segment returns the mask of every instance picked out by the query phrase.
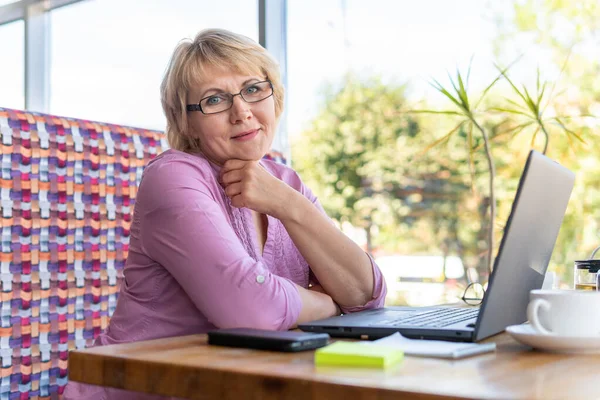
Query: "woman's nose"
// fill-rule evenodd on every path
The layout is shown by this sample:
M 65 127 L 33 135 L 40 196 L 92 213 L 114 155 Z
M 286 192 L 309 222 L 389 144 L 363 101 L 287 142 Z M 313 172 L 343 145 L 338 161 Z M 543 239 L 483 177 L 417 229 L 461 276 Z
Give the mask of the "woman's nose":
M 245 120 L 252 116 L 249 104 L 243 100 L 241 96 L 237 95 L 232 98 L 232 105 L 230 115 L 232 124 L 241 120 Z

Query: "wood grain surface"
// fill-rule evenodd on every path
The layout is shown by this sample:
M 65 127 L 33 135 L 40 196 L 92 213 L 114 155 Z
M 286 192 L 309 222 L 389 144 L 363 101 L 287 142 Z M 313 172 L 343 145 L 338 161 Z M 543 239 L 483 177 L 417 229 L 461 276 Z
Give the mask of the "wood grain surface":
M 190 399 L 254 399 L 258 400 L 317 399 L 369 400 L 408 399 L 586 399 L 599 397 L 600 355 L 562 355 L 534 351 L 517 343 L 505 333 L 486 340 L 496 342 L 498 347 L 496 352 L 459 360 L 408 357 L 395 369 L 390 371 L 350 368 L 316 368 L 313 363 L 314 351 L 286 353 L 231 348 L 207 345 L 206 335 L 196 335 L 100 347 L 71 352 L 69 356 L 69 380 Z

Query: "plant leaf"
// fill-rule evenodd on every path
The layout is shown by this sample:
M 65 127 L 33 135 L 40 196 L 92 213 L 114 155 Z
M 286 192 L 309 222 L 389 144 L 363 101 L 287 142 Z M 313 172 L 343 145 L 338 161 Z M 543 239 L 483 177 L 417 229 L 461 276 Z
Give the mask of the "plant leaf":
M 525 128 L 534 123 L 534 121 L 531 121 L 524 123 L 517 126 L 508 131 L 510 133 L 511 131 L 515 131 L 511 134 L 513 138 L 517 136 L 520 132 L 524 130 Z
M 510 109 L 498 107 L 496 107 L 489 109 L 492 110 L 502 112 L 510 113 L 515 114 L 522 115 L 529 118 L 532 118 L 531 115 L 521 111 Z
M 544 93 L 547 86 L 547 82 L 544 82 L 542 86 L 541 93 L 538 89 L 538 96 L 537 101 L 538 107 L 541 105 Z
M 451 75 L 449 71 L 447 72 L 449 80 L 453 88 L 455 93 L 458 95 L 459 95 L 459 91 L 454 80 Z M 457 72 L 458 74 L 458 71 Z
M 457 77 L 459 85 L 460 90 L 459 92 L 459 96 L 464 104 L 466 109 L 469 109 L 469 102 L 467 92 L 460 73 L 461 72 L 457 71 Z
M 584 139 L 578 134 L 571 130 L 567 128 L 565 124 L 561 121 L 559 117 L 552 118 L 558 122 L 558 123 L 566 133 L 571 135 L 578 139 L 580 142 L 585 144 L 586 143 Z
M 568 63 L 568 61 L 571 55 L 574 44 L 569 48 L 569 51 L 561 68 L 559 75 L 552 86 L 550 93 L 548 97 L 546 105 L 542 108 L 542 112 L 544 112 L 546 108 L 547 108 L 554 98 L 553 96 L 555 88 L 561 77 Z
M 483 100 L 488 92 L 502 77 L 502 74 L 499 74 L 483 91 L 481 96 L 477 102 L 476 103 L 474 109 L 477 109 L 480 104 Z
M 417 154 L 417 158 L 423 155 L 433 148 L 434 147 L 447 140 L 463 125 L 467 122 L 469 121 L 467 120 L 463 120 L 451 130 L 446 134 L 432 143 L 427 146 L 422 151 Z
M 522 105 L 510 99 L 505 97 L 505 100 L 510 103 L 517 107 L 525 110 L 528 111 L 528 109 Z
M 474 109 L 478 109 L 477 108 L 488 92 L 502 77 L 506 77 L 507 75 L 506 74 L 509 69 L 518 61 L 519 61 L 523 54 L 521 54 L 505 68 L 503 69 L 496 63 L 494 63 L 495 67 L 500 71 L 499 75 L 484 89 L 480 98 L 477 102 L 474 108 Z
M 509 83 L 512 87 L 513 89 L 523 101 L 526 105 L 527 103 L 527 102 L 523 94 L 522 93 L 516 86 L 509 77 L 504 70 L 500 70 L 500 72 L 502 75 Z M 499 68 L 496 64 L 496 68 L 498 68 L 499 70 Z
M 579 114 L 581 115 L 569 116 L 561 116 L 560 118 L 564 120 L 565 119 L 580 118 L 589 117 L 598 119 L 599 117 L 595 116 L 597 115 L 589 114 Z
M 443 87 L 437 80 L 433 79 L 429 82 L 436 90 L 441 91 L 442 88 L 443 90 Z
M 523 91 L 525 95 L 526 101 L 527 104 L 529 108 L 535 116 L 537 118 L 539 117 L 538 112 L 537 106 L 533 99 L 530 95 L 527 88 L 523 84 Z
M 450 93 L 438 82 L 434 80 L 434 81 L 436 85 L 431 84 L 439 91 L 452 101 L 460 109 L 464 111 L 466 111 L 460 102 Z
M 530 121 L 523 123 L 513 127 L 509 128 L 494 136 L 493 139 L 496 140 L 499 138 L 503 137 L 503 136 L 511 134 L 513 138 L 524 129 L 530 125 L 534 123 L 534 121 Z M 509 122 L 511 120 L 507 119 L 505 122 Z
M 568 134 L 566 135 L 570 145 L 569 147 L 572 148 L 574 147 L 574 143 L 572 137 Z
M 463 116 L 464 114 L 459 112 L 453 111 L 447 111 L 427 110 L 409 110 L 404 112 L 407 112 L 405 113 L 424 114 L 443 114 L 450 115 Z
M 506 117 L 508 118 L 505 118 L 500 122 L 495 125 L 491 133 L 492 134 L 493 132 L 493 136 L 490 136 L 490 139 L 494 140 L 499 137 L 501 137 L 507 132 L 502 132 L 498 133 L 498 130 L 504 125 L 509 122 L 511 122 L 511 117 Z
M 540 91 L 540 71 L 539 64 L 536 69 L 536 93 L 539 93 Z
M 470 78 L 472 63 L 474 58 L 474 54 L 473 54 L 470 59 L 468 68 L 467 72 L 466 81 L 467 92 L 468 90 L 469 82 Z

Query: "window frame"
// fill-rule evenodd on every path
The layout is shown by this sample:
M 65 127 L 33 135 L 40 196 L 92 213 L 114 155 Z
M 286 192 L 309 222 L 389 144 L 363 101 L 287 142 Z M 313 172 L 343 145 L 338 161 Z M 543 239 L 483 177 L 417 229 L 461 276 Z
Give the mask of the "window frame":
M 49 113 L 50 89 L 50 11 L 77 3 L 84 0 L 21 0 L 16 2 L 0 6 L 0 25 L 6 24 L 19 20 L 24 20 L 24 64 L 25 68 L 24 79 L 25 110 Z M 257 0 L 258 12 L 259 43 L 273 55 L 280 65 L 283 86 L 287 88 L 287 0 Z M 288 140 L 286 106 L 280 120 L 279 129 L 274 139 L 273 148 L 281 152 L 290 160 L 291 151 Z

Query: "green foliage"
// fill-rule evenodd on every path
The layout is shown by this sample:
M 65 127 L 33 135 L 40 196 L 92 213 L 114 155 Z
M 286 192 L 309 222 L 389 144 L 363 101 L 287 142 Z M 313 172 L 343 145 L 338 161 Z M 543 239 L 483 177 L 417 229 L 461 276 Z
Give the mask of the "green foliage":
M 447 98 L 452 104 L 454 109 L 442 111 L 422 110 L 416 112 L 442 114 L 455 117 L 459 120 L 458 124 L 446 134 L 426 148 L 427 150 L 443 141 L 447 141 L 450 137 L 460 131 L 464 127 L 467 133 L 465 144 L 468 150 L 469 158 L 469 165 L 473 164 L 473 154 L 476 149 L 473 145 L 473 130 L 477 131 L 483 140 L 488 169 L 488 198 L 484 200 L 485 204 L 484 213 L 489 206 L 489 218 L 486 237 L 487 243 L 487 253 L 484 273 L 491 272 L 493 263 L 492 251 L 495 245 L 495 233 L 494 224 L 496 215 L 495 176 L 495 169 L 494 160 L 491 152 L 489 134 L 480 124 L 477 117 L 477 107 L 483 100 L 485 96 L 505 73 L 505 70 L 501 70 L 501 75 L 492 81 L 484 90 L 478 101 L 472 101 L 468 92 L 468 80 L 471 71 L 469 66 L 466 81 L 458 70 L 455 78 L 448 76 L 452 88 L 448 89 L 436 80 L 433 81 L 432 86 Z
M 576 184 L 554 252 L 551 267 L 567 282 L 571 281 L 573 260 L 587 257 L 600 242 L 600 160 L 595 149 L 600 148 L 599 123 L 594 116 L 600 108 L 600 66 L 596 54 L 579 45 L 600 32 L 600 9 L 597 0 L 577 2 L 550 0 L 513 2 L 515 11 L 496 43 L 499 49 L 518 49 L 523 39 L 522 34 L 552 51 L 556 65 L 542 65 L 544 71 L 562 71 L 558 78 L 547 80 L 538 69 L 535 80 L 524 85 L 515 78 L 525 68 L 535 70 L 520 61 L 506 69 L 498 69 L 498 77 L 476 96 L 469 92 L 469 72 L 452 76 L 447 87 L 434 80 L 433 85 L 448 101 L 450 108 L 422 113 L 408 112 L 415 107 L 407 105 L 403 87 L 386 85 L 377 79 L 362 81 L 352 76 L 345 77 L 339 90 L 330 90 L 326 104 L 310 126 L 292 146 L 294 166 L 319 197 L 330 216 L 341 222 L 347 221 L 367 232 L 369 250 L 409 254 L 457 254 L 469 268 L 477 268 L 485 275 L 490 257 L 498 248 L 488 244 L 490 230 L 500 235 L 509 214 L 520 175 L 530 148 L 539 149 L 577 173 Z M 491 225 L 488 212 L 490 205 L 495 203 L 497 199 L 497 217 Z M 571 26 L 564 35 L 556 34 L 558 27 Z M 495 172 L 494 182 L 490 185 L 490 159 Z M 427 103 L 418 108 L 428 109 Z
M 585 144 L 585 142 L 581 136 L 566 126 L 565 117 L 554 116 L 546 118 L 545 113 L 547 107 L 551 104 L 556 83 L 552 87 L 547 95 L 546 88 L 549 86 L 547 81 L 541 81 L 539 67 L 537 70 L 536 89 L 532 96 L 526 86 L 522 84 L 522 89 L 519 89 L 509 76 L 506 70 L 496 66 L 502 76 L 510 85 L 517 97 L 516 101 L 506 97 L 505 99 L 509 106 L 501 107 L 492 107 L 491 110 L 515 115 L 524 121 L 510 129 L 504 131 L 515 136 L 524 130 L 532 126 L 534 127 L 532 138 L 532 148 L 534 144 L 537 134 L 541 131 L 544 135 L 544 145 L 542 151 L 545 155 L 548 149 L 550 136 L 549 129 L 550 124 L 555 125 L 559 131 L 565 133 L 571 143 L 573 139 Z
M 302 145 L 294 147 L 294 163 L 307 179 L 317 181 L 325 187 L 323 204 L 336 219 L 347 220 L 362 226 L 364 216 L 355 214 L 355 206 L 365 195 L 381 191 L 393 172 L 394 165 L 387 165 L 384 160 L 395 160 L 402 157 L 402 144 L 417 128 L 413 122 L 396 118 L 404 101 L 401 88 L 389 89 L 379 82 L 364 86 L 353 78 L 349 77 L 343 89 L 331 98 L 323 112 L 313 123 L 313 128 L 303 134 L 303 138 L 310 148 L 310 151 L 302 151 Z M 358 208 L 366 214 L 372 207 L 365 204 Z
M 533 35 L 537 43 L 544 45 L 569 47 L 573 44 L 584 41 L 595 35 L 600 28 L 600 3 L 596 0 L 580 0 L 576 1 L 564 0 L 526 0 L 513 3 L 514 11 L 512 24 L 520 32 L 526 32 Z
M 597 155 L 600 142 L 598 135 L 598 116 L 600 108 L 600 61 L 598 54 L 597 38 L 600 33 L 600 3 L 596 0 L 567 1 L 563 0 L 514 1 L 512 13 L 502 13 L 508 18 L 500 18 L 498 26 L 500 33 L 496 41 L 499 58 L 510 52 L 533 44 L 545 54 L 550 54 L 554 65 L 546 63 L 544 68 L 550 71 L 553 67 L 561 70 L 560 84 L 556 86 L 554 98 L 544 115 L 549 128 L 565 132 L 567 135 L 554 135 L 549 150 L 550 156 L 574 171 L 577 177 L 573 194 L 554 251 L 551 266 L 559 275 L 563 282 L 572 283 L 572 266 L 574 260 L 588 257 L 593 249 L 600 243 L 600 190 L 597 182 L 600 175 L 600 160 Z M 507 125 L 514 127 L 532 120 L 516 115 Z M 535 124 L 530 124 L 527 129 L 534 129 Z M 564 116 L 552 120 L 557 115 Z
M 573 145 L 573 139 L 585 144 L 581 135 L 568 128 L 564 121 L 565 117 L 553 116 L 547 118 L 544 114 L 548 105 L 553 105 L 553 95 L 556 84 L 552 85 L 548 93 L 545 89 L 550 86 L 547 82 L 541 80 L 538 67 L 535 91 L 530 92 L 525 84 L 519 88 L 508 75 L 508 69 L 514 66 L 515 61 L 507 68 L 496 67 L 500 74 L 484 89 L 479 101 L 472 107 L 473 102 L 470 98 L 461 73 L 457 72 L 456 78 L 450 77 L 451 89 L 444 88 L 438 81 L 434 81 L 432 85 L 449 100 L 454 109 L 443 111 L 423 110 L 419 112 L 440 114 L 459 118 L 459 124 L 447 134 L 434 141 L 426 150 L 446 140 L 456 132 L 461 126 L 466 126 L 468 134 L 465 143 L 472 161 L 472 154 L 478 149 L 473 146 L 472 130 L 478 131 L 483 139 L 486 158 L 488 162 L 488 188 L 489 198 L 482 198 L 483 203 L 490 209 L 487 233 L 487 242 L 486 263 L 487 271 L 492 271 L 493 254 L 495 250 L 495 232 L 498 228 L 496 218 L 495 159 L 491 151 L 490 137 L 495 139 L 496 144 L 500 144 L 498 138 L 502 138 L 502 145 L 507 146 L 521 132 L 530 126 L 534 128 L 530 146 L 534 148 L 537 134 L 541 131 L 544 135 L 543 154 L 547 153 L 550 136 L 549 123 L 553 123 L 559 132 L 563 132 L 571 145 Z M 477 108 L 486 95 L 501 78 L 508 82 L 511 93 L 515 98 L 505 97 L 508 106 L 494 106 L 482 111 Z M 499 123 L 494 124 L 492 119 L 487 115 L 489 111 L 501 113 L 503 118 Z M 515 122 L 515 118 L 522 121 Z M 467 77 L 471 74 L 469 69 Z
M 294 167 L 299 171 L 305 181 L 317 192 L 324 207 L 332 217 L 342 222 L 347 221 L 367 231 L 369 251 L 376 245 L 390 249 L 399 247 L 398 235 L 412 230 L 418 218 L 431 221 L 440 219 L 451 220 L 452 209 L 459 202 L 461 182 L 452 182 L 449 178 L 448 167 L 434 162 L 430 159 L 421 159 L 417 165 L 412 158 L 422 147 L 422 143 L 415 138 L 420 130 L 418 119 L 403 112 L 405 101 L 403 87 L 386 85 L 376 79 L 363 83 L 353 76 L 346 76 L 342 89 L 329 96 L 329 100 L 322 111 L 312 123 L 312 128 L 302 134 L 300 141 L 293 146 Z M 407 241 L 403 244 L 410 242 L 425 251 L 422 240 Z M 374 244 L 370 239 L 377 232 L 378 242 Z

